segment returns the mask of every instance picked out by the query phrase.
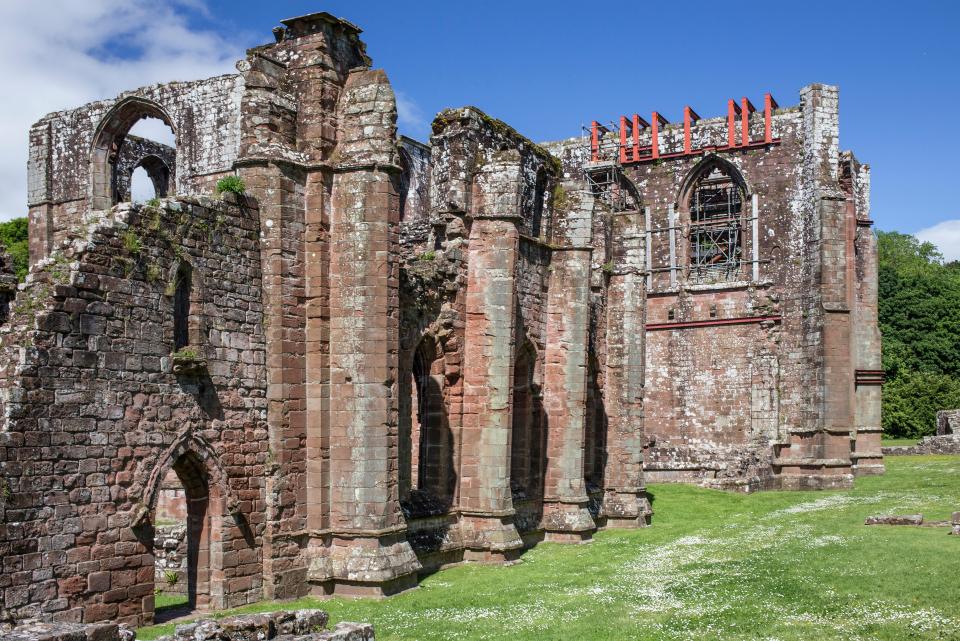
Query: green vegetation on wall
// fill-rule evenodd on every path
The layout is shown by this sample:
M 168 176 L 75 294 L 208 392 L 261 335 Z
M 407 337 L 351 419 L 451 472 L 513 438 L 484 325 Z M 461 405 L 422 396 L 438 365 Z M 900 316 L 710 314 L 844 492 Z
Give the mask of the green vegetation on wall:
M 930 242 L 921 242 L 913 236 L 894 232 L 878 232 L 879 319 L 883 340 L 883 365 L 887 379 L 883 389 L 883 429 L 887 437 L 915 438 L 935 433 L 935 413 L 941 409 L 960 408 L 960 262 L 944 263 L 942 256 Z
M 23 281 L 28 270 L 29 260 L 28 225 L 27 217 L 22 217 L 0 223 L 0 243 L 11 256 L 14 270 L 19 281 Z

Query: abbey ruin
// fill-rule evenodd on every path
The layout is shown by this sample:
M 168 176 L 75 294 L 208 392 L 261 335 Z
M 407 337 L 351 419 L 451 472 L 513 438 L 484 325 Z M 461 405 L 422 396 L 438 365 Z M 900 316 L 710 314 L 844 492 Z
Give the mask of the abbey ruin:
M 855 475 L 880 473 L 880 340 L 877 324 L 876 248 L 869 217 L 869 168 L 838 147 L 838 89 L 824 84 L 804 87 L 797 106 L 780 108 L 769 94 L 755 107 L 747 97 L 717 104 L 720 117 L 631 115 L 567 140 L 538 145 L 473 106 L 439 113 L 427 144 L 397 136 L 395 97 L 385 72 L 372 69 L 356 26 L 320 12 L 282 22 L 272 43 L 250 50 L 232 75 L 146 87 L 43 118 L 30 130 L 29 183 L 31 274 L 17 292 L 0 335 L 0 620 L 153 622 L 158 504 L 166 491 L 180 498 L 186 521 L 185 583 L 193 607 L 215 609 L 308 594 L 384 595 L 414 587 L 421 573 L 459 562 L 510 562 L 538 541 L 583 542 L 602 527 L 645 527 L 652 518 L 645 482 L 679 481 L 737 490 L 849 487 Z M 162 120 L 176 133 L 175 149 L 126 134 L 146 117 Z M 130 174 L 135 168 L 147 170 L 159 199 L 130 204 Z M 214 196 L 218 180 L 241 177 L 247 191 Z

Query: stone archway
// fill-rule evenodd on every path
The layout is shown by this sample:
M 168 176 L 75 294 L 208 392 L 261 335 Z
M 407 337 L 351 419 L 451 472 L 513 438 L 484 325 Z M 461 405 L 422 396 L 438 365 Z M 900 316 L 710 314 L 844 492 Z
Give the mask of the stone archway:
M 129 97 L 119 102 L 109 111 L 100 124 L 94 137 L 90 155 L 89 194 L 90 209 L 108 209 L 116 202 L 117 196 L 116 189 L 117 183 L 115 175 L 116 166 L 125 137 L 135 123 L 144 118 L 157 118 L 173 130 L 172 120 L 159 104 L 137 97 Z

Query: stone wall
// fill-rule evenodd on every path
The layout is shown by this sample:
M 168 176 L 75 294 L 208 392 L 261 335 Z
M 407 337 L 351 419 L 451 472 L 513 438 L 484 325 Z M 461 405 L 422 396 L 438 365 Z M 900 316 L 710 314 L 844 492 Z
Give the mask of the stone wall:
M 231 171 L 238 156 L 240 128 L 240 102 L 245 87 L 240 76 L 228 75 L 205 80 L 148 86 L 121 94 L 114 99 L 95 102 L 73 110 L 49 114 L 32 126 L 29 137 L 28 202 L 31 225 L 31 261 L 38 261 L 78 228 L 88 208 L 107 209 L 114 203 L 110 168 L 115 150 L 120 148 L 125 131 L 141 117 L 155 117 L 167 123 L 174 130 L 179 165 L 176 169 L 175 193 L 204 193 L 223 173 Z
M 652 518 L 645 480 L 680 480 L 738 489 L 846 486 L 855 473 L 882 472 L 879 444 L 879 334 L 876 328 L 876 259 L 868 215 L 869 171 L 849 153 L 839 153 L 837 90 L 817 84 L 803 89 L 800 106 L 773 112 L 771 137 L 755 115 L 744 131 L 720 118 L 696 122 L 685 150 L 682 128 L 661 123 L 660 158 L 621 163 L 595 162 L 578 139 L 541 146 L 472 106 L 439 113 L 428 145 L 396 136 L 397 101 L 384 71 L 372 69 L 358 27 L 322 12 L 282 22 L 272 43 L 249 50 L 233 76 L 144 88 L 43 119 L 30 131 L 31 273 L 2 335 L 0 461 L 1 619 L 151 622 L 154 588 L 165 563 L 185 569 L 188 600 L 199 609 L 307 595 L 385 595 L 412 587 L 421 573 L 463 561 L 509 562 L 537 541 L 585 542 L 599 526 L 642 527 Z M 740 260 L 730 277 L 704 279 L 689 269 L 690 194 L 716 171 L 731 178 L 742 194 Z M 154 206 L 117 205 L 117 181 L 148 152 L 176 157 L 175 197 Z M 141 146 L 127 131 L 141 117 L 160 117 L 177 133 L 176 152 Z M 163 516 L 184 518 L 184 534 L 161 564 L 153 551 Z M 243 178 L 248 196 L 203 197 L 226 174 Z
M 373 641 L 374 634 L 372 625 L 343 622 L 336 624 L 332 630 L 328 630 L 329 617 L 326 612 L 319 610 L 298 610 L 228 617 L 219 620 L 205 619 L 187 624 L 178 625 L 172 635 L 158 637 L 163 641 L 193 641 L 197 639 L 220 639 L 224 641 L 244 641 L 254 638 L 264 641 L 279 638 L 289 641 Z M 136 633 L 124 624 L 108 623 L 88 624 L 68 623 L 31 623 L 8 629 L 0 628 L 6 641 L 135 641 Z
M 116 207 L 92 223 L 86 237 L 58 250 L 34 268 L 2 331 L 2 426 L 0 430 L 0 472 L 7 490 L 0 495 L 3 615 L 19 618 L 45 615 L 68 621 L 120 620 L 138 624 L 152 620 L 154 578 L 152 511 L 163 476 L 171 467 L 199 495 L 209 496 L 208 515 L 196 526 L 206 545 L 206 572 L 199 580 L 211 607 L 230 607 L 260 599 L 263 569 L 260 555 L 266 508 L 262 475 L 267 458 L 264 350 L 258 210 L 253 202 L 240 206 L 194 198 L 164 200 L 160 207 Z M 179 277 L 188 266 L 191 274 L 189 354 L 173 354 L 174 295 Z
M 960 434 L 960 410 L 942 410 L 937 412 L 936 419 L 936 436 Z
M 747 489 L 798 484 L 820 486 L 849 485 L 853 474 L 883 471 L 880 451 L 879 342 L 876 313 L 876 244 L 869 226 L 869 170 L 848 152 L 838 152 L 838 101 L 835 87 L 815 85 L 803 89 L 799 107 L 772 110 L 768 143 L 762 112 L 752 114 L 745 135 L 738 115 L 731 128 L 727 117 L 693 121 L 686 150 L 683 123 L 659 124 L 658 157 L 625 164 L 623 172 L 644 214 L 646 292 L 645 467 L 649 478 L 662 481 L 695 481 L 714 486 Z M 734 178 L 744 198 L 739 221 L 739 265 L 732 276 L 705 283 L 690 268 L 691 194 L 697 178 L 717 169 Z M 594 229 L 595 352 L 601 365 L 605 359 L 602 321 L 608 302 L 597 287 L 613 254 L 604 244 L 615 236 L 609 223 Z M 566 176 L 577 177 L 591 168 L 589 147 L 577 138 L 545 145 L 561 158 Z M 650 126 L 639 133 L 638 145 L 647 150 L 653 141 Z
M 154 575 L 155 591 L 171 594 L 188 594 L 187 575 L 188 570 L 187 525 L 184 523 L 171 525 L 155 525 L 153 549 L 154 553 Z

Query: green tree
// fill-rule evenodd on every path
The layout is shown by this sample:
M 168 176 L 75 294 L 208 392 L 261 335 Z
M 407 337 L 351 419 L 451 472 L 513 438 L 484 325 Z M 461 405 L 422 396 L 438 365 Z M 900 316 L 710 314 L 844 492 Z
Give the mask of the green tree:
M 887 379 L 883 392 L 883 427 L 888 436 L 917 437 L 934 433 L 936 410 L 960 406 L 960 263 L 944 264 L 943 257 L 932 244 L 898 232 L 878 232 L 879 321 L 883 339 L 883 365 Z
M 21 217 L 0 223 L 0 243 L 11 256 L 14 270 L 18 280 L 22 281 L 25 277 L 28 270 L 29 262 L 28 222 L 26 217 Z

